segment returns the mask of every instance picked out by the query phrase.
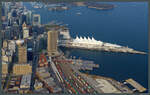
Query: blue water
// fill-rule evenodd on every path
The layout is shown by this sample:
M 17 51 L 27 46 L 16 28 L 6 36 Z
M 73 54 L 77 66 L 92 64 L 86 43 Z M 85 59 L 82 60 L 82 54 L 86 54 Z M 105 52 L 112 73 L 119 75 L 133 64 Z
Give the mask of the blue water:
M 34 14 L 35 13 L 41 14 L 41 23 L 44 24 L 48 23 L 53 20 L 57 20 L 58 22 L 62 22 L 69 25 L 68 26 L 72 37 L 75 37 L 76 35 L 93 37 L 97 40 L 101 40 L 101 41 L 113 43 L 122 45 L 123 46 L 127 46 L 136 49 L 136 50 L 148 52 L 148 3 L 144 2 L 116 2 L 112 3 L 111 1 L 111 4 L 116 4 L 114 5 L 118 6 L 113 9 L 109 10 L 102 10 L 90 9 L 86 7 L 73 7 L 69 10 L 67 10 L 59 12 L 53 12 L 43 8 L 41 9 L 33 9 L 29 4 L 25 3 L 25 4 L 29 10 L 30 9 L 35 10 Z M 90 71 L 90 73 L 98 75 L 106 76 L 107 77 L 111 77 L 119 81 L 126 80 L 124 79 L 132 78 L 141 84 L 145 87 L 148 88 L 148 55 L 129 54 L 117 53 L 100 52 L 74 49 L 64 49 L 64 52 L 70 54 L 70 56 L 72 56 L 81 57 L 82 59 L 93 60 L 95 63 L 100 65 L 100 68 Z M 77 15 L 78 12 L 82 13 L 80 14 L 82 15 Z

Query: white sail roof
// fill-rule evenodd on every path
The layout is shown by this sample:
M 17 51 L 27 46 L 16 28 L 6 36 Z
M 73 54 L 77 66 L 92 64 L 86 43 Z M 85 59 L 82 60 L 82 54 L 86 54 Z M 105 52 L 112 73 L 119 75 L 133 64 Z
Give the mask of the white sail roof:
M 90 37 L 88 37 L 88 41 L 91 41 Z
M 84 40 L 87 41 L 86 37 L 84 37 Z
M 77 37 L 73 40 L 75 44 L 76 43 L 88 44 L 92 44 L 95 45 L 93 44 L 102 45 L 103 42 L 95 40 L 92 36 L 92 40 L 90 37 L 85 38 L 87 37 L 83 37 L 79 36 L 81 37 L 75 36 Z
M 79 40 L 79 38 L 80 37 L 76 36 L 76 40 Z
M 83 38 L 80 36 L 79 40 L 80 39 L 82 42 Z
M 103 43 L 105 42 L 95 40 L 92 36 L 92 38 L 89 37 L 85 38 L 87 37 L 82 37 L 80 36 L 79 38 L 77 35 L 75 39 L 73 39 L 73 43 L 77 44 L 81 45 L 79 44 L 92 45 L 96 45 L 103 46 L 101 45 L 112 47 L 122 47 L 119 45 L 108 43 Z

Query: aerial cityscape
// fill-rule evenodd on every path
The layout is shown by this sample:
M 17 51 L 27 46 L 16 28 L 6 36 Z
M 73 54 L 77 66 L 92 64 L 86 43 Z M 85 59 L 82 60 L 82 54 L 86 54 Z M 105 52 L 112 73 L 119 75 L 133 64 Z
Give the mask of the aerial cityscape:
M 130 3 L 92 2 L 83 2 L 61 3 L 25 2 L 2 2 L 2 26 L 1 30 L 2 40 L 2 80 L 1 87 L 4 93 L 16 93 L 18 94 L 31 93 L 35 94 L 40 93 L 47 93 L 84 94 L 111 93 L 148 93 L 148 48 L 146 35 L 147 31 L 147 11 L 143 11 L 147 7 L 147 3 L 138 3 L 134 2 Z M 133 11 L 139 8 L 139 12 L 135 13 L 131 12 Z M 135 17 L 131 14 L 137 15 Z M 129 12 L 129 14 L 125 13 Z

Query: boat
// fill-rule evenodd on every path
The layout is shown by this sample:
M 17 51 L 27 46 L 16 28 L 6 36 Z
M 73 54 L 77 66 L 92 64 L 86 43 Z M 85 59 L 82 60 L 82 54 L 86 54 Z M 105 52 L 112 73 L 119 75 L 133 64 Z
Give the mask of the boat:
M 76 13 L 77 15 L 81 15 L 81 13 L 79 12 Z

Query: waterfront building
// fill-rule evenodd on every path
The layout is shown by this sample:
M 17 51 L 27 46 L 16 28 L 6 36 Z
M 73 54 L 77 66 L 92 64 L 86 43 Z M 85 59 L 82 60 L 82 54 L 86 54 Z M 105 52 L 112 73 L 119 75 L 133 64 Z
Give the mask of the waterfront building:
M 41 19 L 39 14 L 33 14 L 33 19 L 32 23 L 33 21 L 33 26 L 39 26 L 41 23 Z
M 25 21 L 22 26 L 23 33 L 23 37 L 24 39 L 29 37 L 29 29 L 26 24 Z
M 14 64 L 13 69 L 13 74 L 16 75 L 22 75 L 31 74 L 32 72 L 32 66 L 29 64 Z
M 98 46 L 102 46 L 115 48 L 113 47 L 118 48 L 122 47 L 119 45 L 108 43 L 103 43 L 105 42 L 95 40 L 92 36 L 92 38 L 88 37 L 89 38 L 83 37 L 79 37 L 77 36 L 74 40 L 73 38 L 73 43 L 71 43 L 75 46 L 81 46 L 79 45 L 84 46 L 91 47 Z
M 92 36 L 92 38 L 88 37 L 89 38 L 83 37 L 78 37 L 78 35 L 73 41 L 74 46 L 75 45 L 78 44 L 76 45 L 83 44 L 87 45 L 85 44 L 89 45 L 87 44 L 94 45 L 98 45 L 102 46 L 103 44 L 104 43 L 100 41 L 96 41 Z
M 48 39 L 47 44 L 47 50 L 49 55 L 55 55 L 57 52 L 57 42 L 58 36 L 58 32 L 53 30 L 54 31 L 48 31 L 48 36 L 47 41 Z
M 65 28 L 64 29 L 60 29 L 59 36 L 60 39 L 65 40 L 71 39 L 69 31 L 69 29 Z
M 25 46 L 20 46 L 22 45 L 18 46 L 18 63 L 22 64 L 23 63 L 27 63 L 27 47 Z

